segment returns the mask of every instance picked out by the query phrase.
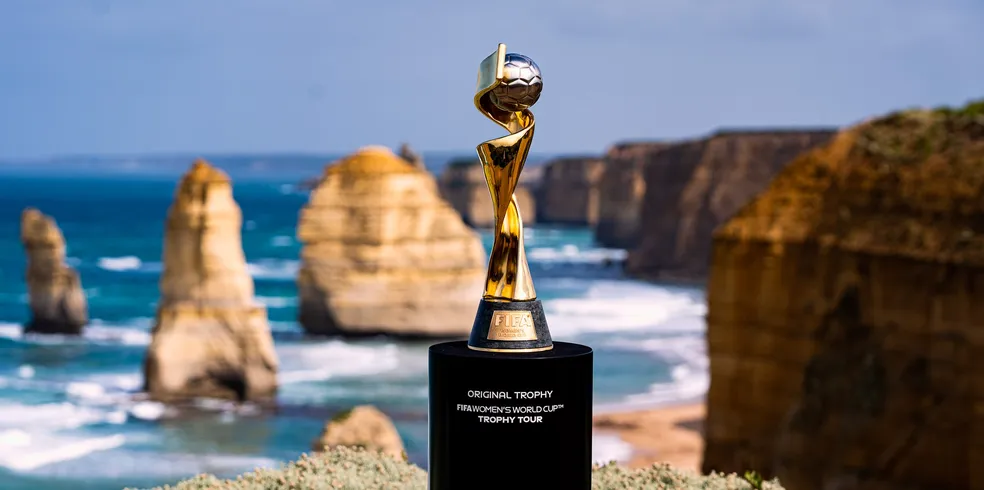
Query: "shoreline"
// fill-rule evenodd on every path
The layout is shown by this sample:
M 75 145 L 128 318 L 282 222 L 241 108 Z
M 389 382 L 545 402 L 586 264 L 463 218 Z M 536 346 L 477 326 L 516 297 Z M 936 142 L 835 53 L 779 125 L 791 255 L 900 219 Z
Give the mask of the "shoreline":
M 655 403 L 645 407 L 640 405 L 620 406 L 616 405 L 597 411 L 592 418 L 595 435 L 606 438 L 617 438 L 632 449 L 629 453 L 615 459 L 618 463 L 633 468 L 646 467 L 658 462 L 667 462 L 679 468 L 699 473 L 704 448 L 703 427 L 706 414 L 706 406 L 702 397 L 698 399 L 676 401 L 668 403 Z

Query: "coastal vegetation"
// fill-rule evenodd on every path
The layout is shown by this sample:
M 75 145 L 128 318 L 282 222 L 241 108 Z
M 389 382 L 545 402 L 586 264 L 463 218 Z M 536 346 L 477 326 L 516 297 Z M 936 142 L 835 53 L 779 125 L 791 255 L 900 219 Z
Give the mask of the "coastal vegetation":
M 153 490 L 413 490 L 427 489 L 426 472 L 413 464 L 382 454 L 358 448 L 337 447 L 314 456 L 305 456 L 278 469 L 259 469 L 230 480 L 222 480 L 210 475 L 201 475 L 173 486 L 159 487 Z M 765 490 L 784 490 L 778 481 L 764 482 L 735 475 L 712 474 L 705 476 L 678 470 L 667 464 L 657 464 L 641 469 L 629 469 L 613 463 L 594 466 L 592 490 L 752 490 L 758 488 Z

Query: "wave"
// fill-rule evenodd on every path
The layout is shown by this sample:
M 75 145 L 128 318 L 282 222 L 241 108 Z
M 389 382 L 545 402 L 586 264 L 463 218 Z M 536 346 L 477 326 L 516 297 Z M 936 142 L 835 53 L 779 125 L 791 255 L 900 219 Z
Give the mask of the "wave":
M 605 464 L 612 461 L 623 463 L 627 462 L 633 453 L 633 446 L 615 435 L 594 433 L 592 439 L 592 459 L 594 463 Z
M 144 481 L 153 480 L 176 480 L 203 473 L 214 474 L 226 478 L 259 468 L 277 468 L 283 463 L 271 458 L 227 453 L 161 452 L 135 448 L 131 449 L 125 445 L 119 447 L 43 468 L 35 473 L 45 477 L 68 480 L 119 479 Z M 127 434 L 127 441 L 133 437 Z
M 644 352 L 659 360 L 669 370 L 670 380 L 651 384 L 646 392 L 626 396 L 613 408 L 648 407 L 696 399 L 705 395 L 709 384 L 709 368 L 704 337 L 706 330 L 705 316 L 707 311 L 703 293 L 697 289 L 668 287 L 639 282 L 599 280 L 590 283 L 588 290 L 579 297 L 570 297 L 543 301 L 544 310 L 554 338 L 586 335 L 592 338 L 597 347 L 617 351 Z
M 295 279 L 300 266 L 300 261 L 289 259 L 262 259 L 256 262 L 247 263 L 247 270 L 254 279 L 289 280 Z M 164 265 L 160 262 L 144 262 L 136 256 L 125 256 L 123 257 L 102 257 L 97 260 L 98 267 L 105 270 L 116 272 L 132 272 L 160 274 Z M 273 246 L 290 246 L 277 243 L 277 239 L 290 237 L 275 237 Z
M 543 307 L 552 333 L 568 336 L 592 332 L 637 331 L 680 331 L 703 332 L 705 327 L 702 318 L 707 312 L 702 298 L 688 290 L 675 290 L 642 283 L 626 281 L 593 281 L 585 294 L 580 297 L 543 300 Z M 681 322 L 676 320 L 690 317 L 701 321 Z
M 42 345 L 70 345 L 84 343 L 90 343 L 108 345 L 144 346 L 149 345 L 151 339 L 150 328 L 154 319 L 143 317 L 129 320 L 119 324 L 108 323 L 98 319 L 94 319 L 85 327 L 81 336 L 38 334 L 25 334 L 22 325 L 8 322 L 0 322 L 0 337 L 20 342 Z
M 5 402 L 0 404 L 0 428 L 23 428 L 27 427 L 33 430 L 49 431 L 53 430 L 74 429 L 87 425 L 99 423 L 115 423 L 119 421 L 118 417 L 114 417 L 105 411 L 94 408 L 81 406 L 69 402 L 53 403 L 31 405 Z
M 124 434 L 121 428 L 108 434 L 92 431 L 96 426 L 110 423 L 109 427 L 117 427 L 126 422 L 126 417 L 116 416 L 118 412 L 100 411 L 70 403 L 44 404 L 36 405 L 8 403 L 0 405 L 0 467 L 18 473 L 43 475 L 47 478 L 75 478 L 80 479 L 101 478 L 173 478 L 202 473 L 231 475 L 259 467 L 274 468 L 280 463 L 269 458 L 229 454 L 201 454 L 175 453 L 126 448 L 129 442 L 141 445 L 142 440 L 157 441 L 157 437 L 131 430 Z M 152 419 L 159 410 L 147 401 L 135 406 L 131 411 L 138 418 Z M 142 411 L 146 417 L 140 417 Z
M 255 300 L 269 309 L 278 308 L 285 308 L 295 306 L 297 305 L 298 301 L 296 297 L 279 297 L 257 296 L 256 295 Z
M 552 263 L 601 264 L 607 262 L 621 262 L 627 257 L 627 251 L 623 249 L 595 248 L 582 249 L 575 245 L 567 244 L 560 247 L 537 247 L 529 249 L 526 255 L 531 262 Z
M 334 403 L 342 401 L 412 399 L 422 402 L 427 398 L 427 356 L 423 349 L 391 343 L 330 340 L 310 343 L 279 345 L 277 349 L 281 362 L 279 399 L 284 403 L 300 405 Z
M 263 259 L 257 262 L 251 262 L 247 264 L 247 269 L 254 279 L 289 280 L 295 280 L 301 263 L 297 260 L 279 259 Z
M 203 472 L 226 474 L 239 473 L 257 467 L 275 467 L 278 463 L 268 458 L 243 456 L 232 454 L 209 454 L 165 453 L 140 449 L 130 450 L 125 447 L 130 441 L 141 446 L 160 443 L 160 438 L 144 426 L 124 426 L 130 419 L 153 420 L 161 417 L 168 408 L 156 402 L 140 401 L 123 404 L 97 406 L 79 400 L 72 402 L 34 404 L 0 402 L 0 467 L 17 473 L 42 474 L 47 478 L 150 477 L 180 477 Z M 68 389 L 70 393 L 91 401 L 100 391 L 90 386 L 81 388 L 77 385 Z
M 75 459 L 95 452 L 120 447 L 126 440 L 121 434 L 98 437 L 88 437 L 78 434 L 66 434 L 66 431 L 74 431 L 85 426 L 97 424 L 123 424 L 126 416 L 120 417 L 118 411 L 105 411 L 66 402 L 31 405 L 16 403 L 0 403 L 0 465 L 14 471 L 25 472 L 55 463 Z
M 0 465 L 16 472 L 27 472 L 56 463 L 73 460 L 97 452 L 121 447 L 126 441 L 126 437 L 121 434 L 115 434 L 110 436 L 81 438 L 77 437 L 57 436 L 49 434 L 34 434 L 17 429 L 0 431 Z
M 361 345 L 340 340 L 330 340 L 295 344 L 277 345 L 277 351 L 281 364 L 278 378 L 281 385 L 296 383 L 318 382 L 338 377 L 371 377 L 399 368 L 399 347 L 391 343 L 372 345 Z
M 616 339 L 602 345 L 606 347 L 632 351 L 638 351 L 650 353 L 665 361 L 670 367 L 670 381 L 651 384 L 647 392 L 629 395 L 621 402 L 616 405 L 620 408 L 663 406 L 688 400 L 696 400 L 706 395 L 710 383 L 709 362 L 706 350 L 706 340 L 701 336 L 678 336 L 679 337 L 643 339 L 645 340 Z
M 102 257 L 98 259 L 98 266 L 104 270 L 118 271 L 137 270 L 142 266 L 142 260 L 135 256 L 124 256 L 122 257 Z
M 29 473 L 43 468 L 45 476 L 51 476 L 52 466 L 56 470 L 62 469 L 61 463 L 85 459 L 95 453 L 121 448 L 127 443 L 131 429 L 122 428 L 131 420 L 155 420 L 161 418 L 169 409 L 160 403 L 135 399 L 134 395 L 143 382 L 139 373 L 98 373 L 71 380 L 54 380 L 36 379 L 34 367 L 23 364 L 18 370 L 17 377 L 0 377 L 0 388 L 11 388 L 33 396 L 63 396 L 65 401 L 44 403 L 21 403 L 9 401 L 0 402 L 0 466 L 19 473 Z M 98 458 L 87 467 L 105 467 L 98 461 L 106 461 L 106 454 Z

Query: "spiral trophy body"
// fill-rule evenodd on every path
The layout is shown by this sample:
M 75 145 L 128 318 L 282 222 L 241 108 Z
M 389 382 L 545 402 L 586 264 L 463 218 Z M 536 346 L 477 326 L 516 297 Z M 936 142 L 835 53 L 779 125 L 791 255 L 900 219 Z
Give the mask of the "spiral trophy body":
M 529 108 L 538 100 L 543 85 L 539 68 L 529 57 L 505 52 L 505 44 L 499 44 L 498 49 L 481 63 L 474 103 L 481 113 L 507 130 L 509 135 L 483 142 L 477 148 L 491 196 L 495 216 L 494 241 L 490 256 L 485 288 L 468 344 L 471 349 L 498 352 L 536 352 L 552 349 L 552 342 L 541 304 L 537 299 L 525 253 L 522 219 L 514 193 L 531 146 L 535 125 L 534 117 Z

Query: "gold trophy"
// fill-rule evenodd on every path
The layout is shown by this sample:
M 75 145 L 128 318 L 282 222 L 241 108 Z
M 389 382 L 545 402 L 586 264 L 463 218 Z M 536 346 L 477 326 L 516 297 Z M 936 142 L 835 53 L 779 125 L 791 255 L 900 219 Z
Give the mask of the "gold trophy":
M 468 343 L 469 348 L 482 351 L 516 353 L 552 350 L 553 345 L 541 304 L 537 299 L 525 253 L 522 219 L 514 193 L 531 146 L 535 122 L 530 108 L 539 98 L 542 88 L 540 69 L 531 59 L 521 54 L 507 53 L 505 44 L 499 44 L 497 50 L 481 62 L 474 103 L 481 113 L 507 130 L 509 135 L 481 143 L 477 148 L 493 203 L 495 219 L 494 242 L 490 256 L 484 292 Z

